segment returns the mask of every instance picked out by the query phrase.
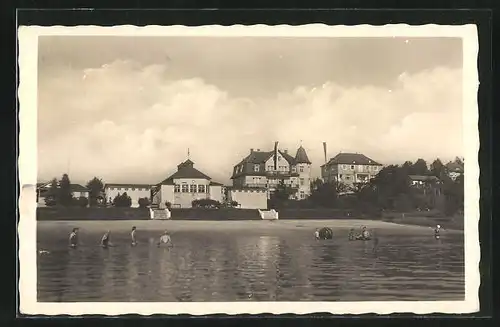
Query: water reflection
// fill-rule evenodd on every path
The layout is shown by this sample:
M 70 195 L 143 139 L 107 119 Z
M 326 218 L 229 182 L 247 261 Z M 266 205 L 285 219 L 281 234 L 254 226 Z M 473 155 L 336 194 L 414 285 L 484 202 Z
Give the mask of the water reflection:
M 223 301 L 287 301 L 310 300 L 321 301 L 446 300 L 464 299 L 463 239 L 462 235 L 450 235 L 438 241 L 426 236 L 413 236 L 385 235 L 381 237 L 377 250 L 373 250 L 374 242 L 349 241 L 345 238 L 325 241 L 315 241 L 308 232 L 300 231 L 292 232 L 288 235 L 264 235 L 188 232 L 180 232 L 173 235 L 174 248 L 156 247 L 157 233 L 141 232 L 139 246 L 133 247 L 129 246 L 128 234 L 113 234 L 113 241 L 118 247 L 104 249 L 98 246 L 99 234 L 86 232 L 81 235 L 84 245 L 76 249 L 68 249 L 65 234 L 58 231 L 38 233 L 38 248 L 50 250 L 50 254 L 38 257 L 38 301 Z

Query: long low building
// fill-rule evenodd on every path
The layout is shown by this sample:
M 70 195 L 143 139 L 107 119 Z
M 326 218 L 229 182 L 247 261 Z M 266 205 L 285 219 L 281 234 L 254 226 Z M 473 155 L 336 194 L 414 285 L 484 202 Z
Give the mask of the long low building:
M 117 195 L 121 195 L 125 193 L 130 197 L 132 202 L 131 207 L 139 207 L 139 198 L 147 198 L 149 201 L 151 197 L 151 192 L 152 186 L 147 184 L 134 184 L 112 183 L 107 183 L 104 187 L 105 194 L 107 203 L 112 203 Z

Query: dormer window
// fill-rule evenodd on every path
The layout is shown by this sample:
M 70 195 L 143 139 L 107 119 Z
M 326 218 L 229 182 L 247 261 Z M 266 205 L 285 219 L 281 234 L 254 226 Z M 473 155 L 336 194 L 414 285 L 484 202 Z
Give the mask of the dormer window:
M 259 172 L 260 168 L 261 167 L 257 164 L 254 164 L 254 170 L 255 172 Z
M 304 167 L 302 166 L 300 166 L 299 169 L 300 172 L 304 172 Z

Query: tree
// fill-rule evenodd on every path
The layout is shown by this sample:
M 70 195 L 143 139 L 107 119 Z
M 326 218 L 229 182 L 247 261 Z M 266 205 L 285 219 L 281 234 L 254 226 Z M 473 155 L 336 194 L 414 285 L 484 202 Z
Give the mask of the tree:
M 48 206 L 55 206 L 57 203 L 59 190 L 58 185 L 57 179 L 56 178 L 52 179 L 52 180 L 48 190 L 47 191 L 45 197 L 45 204 Z
M 118 194 L 117 195 L 114 199 L 113 201 L 113 205 L 117 207 L 130 207 L 132 202 L 130 197 L 128 196 L 126 192 L 125 191 L 122 195 Z
M 150 201 L 149 198 L 145 197 L 144 198 L 140 198 L 138 199 L 138 203 L 140 208 L 145 208 L 149 206 L 150 205 Z
M 275 209 L 277 209 L 285 207 L 290 198 L 295 192 L 295 190 L 289 186 L 285 184 L 283 180 L 281 180 L 274 191 L 272 193 L 268 202 L 270 208 Z
M 446 168 L 439 158 L 435 160 L 434 160 L 430 167 L 430 172 L 432 175 L 437 177 L 441 179 L 446 173 Z
M 339 187 L 337 182 L 331 182 L 327 183 L 323 183 L 313 190 L 310 196 L 310 201 L 315 205 L 321 207 L 328 208 L 332 208 L 336 205 L 339 193 L 338 191 Z
M 58 199 L 57 200 L 58 203 L 64 206 L 71 206 L 73 203 L 73 195 L 71 190 L 71 186 L 69 176 L 65 173 L 59 183 Z
M 98 204 L 98 198 L 101 197 L 104 191 L 104 185 L 101 179 L 94 177 L 94 178 L 88 181 L 86 185 L 87 189 L 89 189 L 89 200 L 90 206 L 94 206 Z
M 428 169 L 426 161 L 422 159 L 418 159 L 413 165 L 411 169 L 410 174 L 415 175 L 424 175 L 428 174 Z

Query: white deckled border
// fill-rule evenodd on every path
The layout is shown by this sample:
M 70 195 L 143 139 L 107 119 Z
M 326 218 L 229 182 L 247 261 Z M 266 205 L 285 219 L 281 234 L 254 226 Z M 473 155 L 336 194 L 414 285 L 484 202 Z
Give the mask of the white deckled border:
M 47 27 L 23 26 L 18 30 L 19 48 L 20 84 L 18 92 L 19 99 L 20 141 L 19 174 L 21 193 L 19 201 L 20 219 L 18 227 L 19 240 L 20 279 L 19 283 L 20 309 L 21 314 L 68 315 L 99 314 L 114 315 L 135 313 L 143 315 L 160 314 L 190 314 L 195 315 L 218 314 L 261 314 L 265 313 L 282 314 L 290 313 L 301 314 L 324 312 L 336 314 L 358 314 L 369 313 L 386 314 L 404 312 L 419 314 L 442 313 L 471 313 L 479 310 L 478 290 L 480 283 L 479 265 L 480 253 L 478 228 L 479 214 L 479 168 L 478 157 L 479 145 L 477 91 L 479 86 L 476 62 L 478 53 L 478 41 L 476 25 L 450 26 L 429 25 L 415 26 L 401 24 L 378 26 L 365 25 L 351 26 L 329 26 L 320 24 L 297 26 L 280 25 L 274 26 L 261 25 L 247 26 L 242 25 L 189 27 L 183 26 L 154 26 L 138 27 L 130 25 L 109 27 L 89 26 L 66 27 L 60 26 Z M 37 159 L 37 83 L 38 37 L 42 35 L 77 35 L 155 36 L 239 37 L 244 36 L 278 37 L 458 37 L 463 39 L 463 115 L 465 158 L 465 201 L 464 210 L 466 219 L 464 235 L 465 243 L 465 301 L 361 302 L 228 302 L 158 303 L 37 303 L 36 205 Z

